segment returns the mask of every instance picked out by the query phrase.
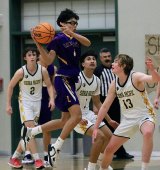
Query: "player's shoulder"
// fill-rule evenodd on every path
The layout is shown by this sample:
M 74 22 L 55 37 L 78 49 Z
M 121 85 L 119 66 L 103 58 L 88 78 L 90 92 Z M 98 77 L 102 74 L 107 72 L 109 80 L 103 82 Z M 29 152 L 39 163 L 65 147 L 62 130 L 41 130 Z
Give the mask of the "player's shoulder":
M 24 73 L 23 67 L 19 68 L 15 73 L 15 74 L 19 74 L 20 75 Z
M 14 76 L 21 78 L 19 79 L 23 78 L 24 72 L 22 67 L 20 68 L 15 72 Z

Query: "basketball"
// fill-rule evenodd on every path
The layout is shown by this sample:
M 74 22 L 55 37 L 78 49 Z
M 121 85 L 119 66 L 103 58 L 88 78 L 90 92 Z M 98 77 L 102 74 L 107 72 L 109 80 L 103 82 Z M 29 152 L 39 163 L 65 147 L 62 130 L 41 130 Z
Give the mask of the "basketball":
M 40 24 L 36 26 L 33 30 L 33 34 L 35 39 L 38 43 L 44 44 L 48 44 L 54 37 L 55 33 L 55 29 L 54 28 L 51 24 L 47 23 L 40 23 Z

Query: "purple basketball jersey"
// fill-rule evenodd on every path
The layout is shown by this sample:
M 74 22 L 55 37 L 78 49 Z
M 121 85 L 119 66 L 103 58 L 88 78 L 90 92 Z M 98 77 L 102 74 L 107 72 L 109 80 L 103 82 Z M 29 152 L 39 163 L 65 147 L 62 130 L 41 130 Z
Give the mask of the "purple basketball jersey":
M 54 39 L 49 43 L 47 47 L 48 51 L 53 50 L 56 52 L 58 59 L 59 63 L 59 67 L 57 73 L 58 74 L 65 75 L 63 76 L 73 77 L 77 78 L 79 74 L 79 61 L 81 53 L 81 45 L 75 38 L 71 38 L 63 33 L 58 33 Z

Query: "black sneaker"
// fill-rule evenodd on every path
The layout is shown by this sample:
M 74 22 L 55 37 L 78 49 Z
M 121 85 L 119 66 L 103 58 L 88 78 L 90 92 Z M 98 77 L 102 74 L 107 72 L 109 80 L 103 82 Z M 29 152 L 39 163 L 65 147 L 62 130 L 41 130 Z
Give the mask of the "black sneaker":
M 31 154 L 26 154 L 28 155 L 25 155 L 22 161 L 22 164 L 34 164 L 34 160 L 32 158 Z
M 133 159 L 134 157 L 135 156 L 128 154 L 130 153 L 126 153 L 122 155 L 118 155 L 114 158 L 117 159 Z

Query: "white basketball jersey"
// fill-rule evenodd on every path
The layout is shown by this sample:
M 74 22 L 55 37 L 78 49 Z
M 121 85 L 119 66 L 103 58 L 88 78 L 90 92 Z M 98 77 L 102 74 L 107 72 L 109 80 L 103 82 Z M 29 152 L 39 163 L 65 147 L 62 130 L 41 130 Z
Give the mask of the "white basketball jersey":
M 92 78 L 88 78 L 85 76 L 83 70 L 81 73 L 80 71 L 79 78 L 79 82 L 77 83 L 76 84 L 77 95 L 80 103 L 81 110 L 84 111 L 88 111 L 89 109 L 89 104 L 92 96 L 97 95 L 101 94 L 100 93 L 100 80 L 97 76 L 93 75 Z
M 24 73 L 23 78 L 19 83 L 20 91 L 19 96 L 19 100 L 36 101 L 41 100 L 42 96 L 42 66 L 38 64 L 37 65 L 37 70 L 34 74 L 33 76 L 27 69 L 26 65 L 22 66 L 23 72 Z
M 118 78 L 116 76 L 116 89 L 117 97 L 119 98 L 121 109 L 121 113 L 127 118 L 134 118 L 141 117 L 144 113 L 145 115 L 147 114 L 152 115 L 150 116 L 155 117 L 155 113 L 153 107 L 153 106 L 150 101 L 147 94 L 146 89 L 143 90 L 145 91 L 140 91 L 135 88 L 132 82 L 132 74 L 134 74 L 134 72 L 131 72 L 128 78 L 123 86 L 120 86 L 118 82 Z

